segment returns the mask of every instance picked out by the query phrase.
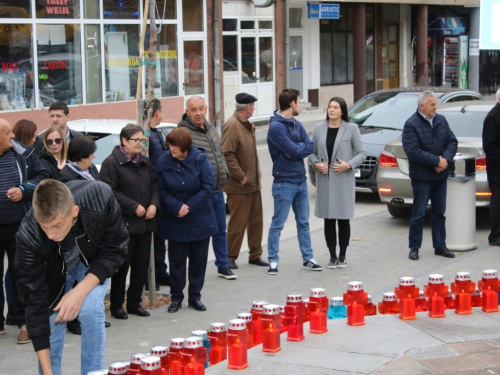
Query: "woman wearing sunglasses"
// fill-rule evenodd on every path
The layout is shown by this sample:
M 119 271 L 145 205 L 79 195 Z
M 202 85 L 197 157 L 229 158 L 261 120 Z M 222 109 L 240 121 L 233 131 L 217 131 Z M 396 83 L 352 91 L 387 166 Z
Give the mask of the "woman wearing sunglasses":
M 141 294 L 147 279 L 147 272 L 149 267 L 152 232 L 156 230 L 157 225 L 155 217 L 160 204 L 160 198 L 152 163 L 149 158 L 141 154 L 142 148 L 146 141 L 145 136 L 141 128 L 133 124 L 128 124 L 120 132 L 120 145 L 115 147 L 110 155 L 103 161 L 100 172 L 101 179 L 110 186 L 121 208 L 123 218 L 130 236 L 126 260 L 111 278 L 110 303 L 111 315 L 117 319 L 127 319 L 129 314 L 146 317 L 151 314 L 141 307 Z M 127 312 L 124 311 L 123 306 L 125 295 L 126 279 L 129 266 L 131 270 L 129 287 L 127 293 Z
M 52 127 L 47 129 L 43 135 L 43 143 L 44 147 L 39 154 L 39 158 L 42 164 L 47 170 L 49 174 L 49 178 L 55 179 L 59 173 L 60 170 L 63 169 L 66 164 L 67 149 L 68 149 L 66 137 L 59 128 Z

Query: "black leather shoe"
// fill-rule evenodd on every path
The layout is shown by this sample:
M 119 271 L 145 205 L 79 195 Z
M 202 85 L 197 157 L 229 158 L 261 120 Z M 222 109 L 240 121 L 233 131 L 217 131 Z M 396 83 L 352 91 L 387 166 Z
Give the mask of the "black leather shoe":
M 269 263 L 265 261 L 261 258 L 255 258 L 257 259 L 249 260 L 249 264 L 260 266 L 266 267 L 269 266 Z
M 127 314 L 123 309 L 124 308 L 122 308 L 115 310 L 111 310 L 111 314 L 114 318 L 122 320 L 124 320 L 128 319 L 128 315 Z
M 76 317 L 74 320 L 70 321 L 67 322 L 67 327 L 68 331 L 76 335 L 80 335 L 82 334 L 81 327 L 80 323 Z
M 441 256 L 449 258 L 454 258 L 455 256 L 455 254 L 451 252 L 445 247 L 441 248 L 435 248 L 435 255 Z
M 131 308 L 127 307 L 127 312 L 130 314 L 134 314 L 143 317 L 149 317 L 150 315 L 150 313 L 146 310 L 140 306 L 136 308 Z
M 238 269 L 238 267 L 235 261 L 236 260 L 228 260 L 228 267 L 231 269 Z
M 418 260 L 419 258 L 419 254 L 418 256 L 419 249 L 417 248 L 411 248 L 410 251 L 409 255 L 409 259 L 414 260 Z
M 111 323 L 107 321 L 104 322 L 105 328 L 109 328 L 111 325 Z
M 180 301 L 172 301 L 168 308 L 168 312 L 170 313 L 174 313 L 178 311 L 181 307 L 182 309 L 182 302 Z
M 206 311 L 206 306 L 199 300 L 195 300 L 197 301 L 189 301 L 188 303 L 188 307 L 193 308 L 198 311 Z

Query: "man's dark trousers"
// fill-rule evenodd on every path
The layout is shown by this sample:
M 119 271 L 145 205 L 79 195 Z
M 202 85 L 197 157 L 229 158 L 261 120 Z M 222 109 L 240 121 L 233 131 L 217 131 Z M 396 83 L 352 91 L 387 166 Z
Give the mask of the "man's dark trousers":
M 413 193 L 414 197 L 412 214 L 410 223 L 409 238 L 409 247 L 420 249 L 422 244 L 423 226 L 425 214 L 428 202 L 431 201 L 432 242 L 434 248 L 442 248 L 446 246 L 445 212 L 446 204 L 447 178 L 431 181 L 426 181 L 412 180 Z
M 489 187 L 492 194 L 490 201 L 490 225 L 491 231 L 488 237 L 489 244 L 497 246 L 500 246 L 500 184 L 490 182 Z

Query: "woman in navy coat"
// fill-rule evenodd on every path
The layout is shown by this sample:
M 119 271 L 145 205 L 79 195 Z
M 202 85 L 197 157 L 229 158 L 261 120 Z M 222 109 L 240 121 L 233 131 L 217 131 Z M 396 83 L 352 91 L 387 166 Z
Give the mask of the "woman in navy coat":
M 177 128 L 167 135 L 167 141 L 169 148 L 159 159 L 157 165 L 157 179 L 160 192 L 162 215 L 160 235 L 168 240 L 168 256 L 170 267 L 170 282 L 172 302 L 168 309 L 170 313 L 177 312 L 182 306 L 182 302 L 184 297 L 183 290 L 186 284 L 186 262 L 189 257 L 189 269 L 188 306 L 203 312 L 206 308 L 201 301 L 201 293 L 204 283 L 210 237 L 217 232 L 217 225 L 211 200 L 214 189 L 214 171 L 203 150 L 191 147 L 192 140 L 188 131 L 183 128 Z

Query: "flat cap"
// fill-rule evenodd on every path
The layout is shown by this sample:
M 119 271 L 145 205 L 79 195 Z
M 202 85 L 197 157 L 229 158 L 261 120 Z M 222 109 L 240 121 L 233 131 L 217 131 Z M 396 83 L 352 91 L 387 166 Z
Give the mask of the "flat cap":
M 235 98 L 237 103 L 240 104 L 250 104 L 256 102 L 258 99 L 255 97 L 249 94 L 245 93 L 240 93 L 235 96 Z

